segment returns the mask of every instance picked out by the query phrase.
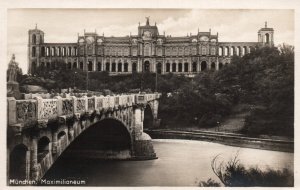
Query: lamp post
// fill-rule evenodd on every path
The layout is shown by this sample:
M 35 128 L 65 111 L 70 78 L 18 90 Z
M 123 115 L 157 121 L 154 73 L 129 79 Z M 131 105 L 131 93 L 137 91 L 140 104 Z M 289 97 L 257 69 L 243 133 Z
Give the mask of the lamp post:
M 86 76 L 86 92 L 88 92 L 88 78 L 89 80 L 88 75 L 88 71 L 87 69 Z
M 74 74 L 73 83 L 73 91 L 75 88 L 75 77 L 77 73 L 75 70 Z
M 155 84 L 155 92 L 157 92 L 158 80 L 158 73 L 157 68 L 158 68 L 156 63 L 156 71 Z
M 144 70 L 144 66 L 142 63 L 142 67 L 141 78 L 140 91 L 141 93 L 143 90 L 143 80 Z

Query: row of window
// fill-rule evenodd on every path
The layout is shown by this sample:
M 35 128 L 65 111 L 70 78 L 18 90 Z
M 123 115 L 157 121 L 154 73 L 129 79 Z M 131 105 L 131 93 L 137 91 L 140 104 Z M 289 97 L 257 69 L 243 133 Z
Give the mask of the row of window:
M 125 64 L 119 63 L 118 64 L 114 62 L 111 65 L 108 61 L 105 66 L 106 66 L 105 69 L 102 68 L 102 64 L 103 63 L 99 62 L 97 64 L 97 71 L 101 71 L 103 70 L 110 72 L 128 72 L 128 64 L 127 62 L 123 63 Z M 73 64 L 70 62 L 69 61 L 66 65 L 68 69 L 79 69 L 83 70 L 84 69 L 84 65 L 83 62 L 80 62 L 78 68 L 77 62 L 73 62 Z M 54 63 L 49 63 L 51 62 L 44 63 L 46 62 L 41 62 L 41 67 L 44 68 L 52 68 L 54 69 L 58 66 Z M 88 64 L 87 63 L 88 71 L 93 71 L 93 64 L 90 60 Z M 132 71 L 137 71 L 137 67 L 136 63 L 133 63 L 132 66 Z M 36 66 L 35 62 L 32 63 L 33 67 L 37 67 Z
M 78 52 L 77 47 L 41 47 L 41 56 L 43 57 L 56 56 L 63 56 L 61 57 L 70 56 L 77 56 Z M 166 50 L 165 55 L 169 56 L 186 55 L 190 55 L 190 48 L 166 48 Z M 105 48 L 105 55 L 118 56 L 130 56 L 129 49 L 127 49 Z M 201 55 L 215 55 L 216 53 L 215 48 L 211 48 L 209 53 L 209 49 L 206 47 L 202 47 L 200 51 Z M 152 55 L 151 51 L 151 47 L 146 45 L 144 49 L 144 56 L 150 56 Z M 163 56 L 163 52 L 161 48 L 157 48 L 157 52 L 155 53 L 159 56 Z M 192 47 L 191 50 L 192 55 L 196 55 L 197 53 L 197 47 Z M 36 57 L 36 47 L 32 47 L 32 57 Z M 92 49 L 87 48 L 87 54 L 92 55 L 93 53 Z M 137 55 L 137 49 L 133 49 L 132 53 L 133 57 Z M 80 53 L 80 55 L 84 55 L 84 49 L 83 47 L 79 49 Z M 98 49 L 98 54 L 102 54 L 102 49 Z
M 124 64 L 120 63 L 116 63 L 114 62 L 110 64 L 108 61 L 105 65 L 105 68 L 102 67 L 102 63 L 98 61 L 97 66 L 97 71 L 104 71 L 104 70 L 108 72 L 128 72 L 128 64 L 126 61 Z M 185 64 L 180 63 L 176 64 L 177 63 L 166 63 L 166 72 L 189 72 L 189 63 L 183 63 Z M 79 68 L 78 67 L 76 62 L 73 63 L 69 62 L 67 64 L 67 68 L 69 69 L 80 69 L 83 70 L 84 66 L 83 62 L 79 62 Z M 45 62 L 41 62 L 41 67 L 44 68 L 56 68 L 56 67 L 55 63 L 46 62 L 48 63 L 45 64 Z M 200 70 L 202 71 L 207 70 L 208 66 L 206 61 L 202 61 L 200 65 Z M 150 72 L 150 63 L 145 61 L 143 70 L 146 72 Z M 197 62 L 193 62 L 191 66 L 192 66 L 191 71 L 193 72 L 197 72 L 198 70 Z M 87 65 L 88 69 L 88 71 L 93 71 L 93 64 L 90 60 Z M 156 66 L 158 73 L 161 73 L 162 68 L 162 64 L 158 63 Z M 136 72 L 137 70 L 137 65 L 135 61 L 133 64 L 132 62 L 132 72 Z M 216 69 L 216 65 L 213 61 L 211 64 L 211 70 L 215 70 Z M 219 69 L 223 68 L 223 63 L 219 62 Z M 33 62 L 33 68 L 37 67 L 36 66 L 35 62 Z
M 37 44 L 38 37 L 37 36 L 38 35 L 33 34 L 32 37 L 32 44 Z M 39 37 L 40 37 L 39 40 L 40 43 L 43 43 L 43 39 L 41 35 Z
M 244 56 L 246 54 L 251 52 L 252 50 L 253 52 L 254 47 L 250 46 L 251 47 L 243 46 L 230 46 L 232 47 L 224 46 L 226 47 L 220 46 L 219 49 L 219 55 L 222 56 L 231 56 L 235 55 L 240 56 Z
M 78 54 L 77 47 L 41 47 L 41 55 L 42 57 L 55 56 L 64 56 L 62 57 L 69 56 L 77 56 Z M 36 57 L 37 52 L 36 47 L 32 47 L 32 57 Z

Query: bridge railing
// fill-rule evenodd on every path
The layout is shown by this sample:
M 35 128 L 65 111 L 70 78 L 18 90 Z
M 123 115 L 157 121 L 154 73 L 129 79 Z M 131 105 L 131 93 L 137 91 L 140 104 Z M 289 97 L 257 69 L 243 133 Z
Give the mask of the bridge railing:
M 17 100 L 10 97 L 7 99 L 8 103 L 8 124 L 11 125 L 21 123 L 26 123 L 37 120 L 48 120 L 55 119 L 59 116 L 66 115 L 72 115 L 78 113 L 82 114 L 83 113 L 101 109 L 113 108 L 117 108 L 120 106 L 131 106 L 135 104 L 145 103 L 159 98 L 160 94 L 156 93 L 154 94 L 130 94 L 126 95 L 106 96 L 97 96 L 89 97 L 85 96 L 78 98 L 74 96 L 64 98 L 57 96 L 51 99 L 44 99 L 41 97 L 35 97 L 34 99 L 24 100 Z
M 77 97 L 81 97 L 86 96 L 89 94 L 87 93 L 26 93 L 28 94 L 24 93 L 22 95 L 22 99 L 29 100 L 27 99 L 32 99 L 38 97 L 40 97 L 44 99 L 50 99 L 56 97 L 54 96 L 59 96 L 63 98 L 69 98 L 73 96 Z

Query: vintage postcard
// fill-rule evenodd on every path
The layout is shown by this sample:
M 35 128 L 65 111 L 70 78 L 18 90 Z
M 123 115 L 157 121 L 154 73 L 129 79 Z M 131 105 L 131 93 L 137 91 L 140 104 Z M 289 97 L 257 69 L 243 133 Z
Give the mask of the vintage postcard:
M 202 7 L 198 3 L 194 8 L 191 1 L 190 7 L 170 7 L 163 3 L 161 7 L 148 6 L 147 2 L 140 6 L 108 7 L 100 2 L 93 7 L 74 3 L 60 6 L 26 6 L 5 4 L 7 8 L 3 11 L 5 35 L 0 42 L 7 52 L 1 52 L 3 56 L 3 81 L 6 111 L 4 126 L 6 133 L 2 155 L 5 165 L 2 174 L 4 188 L 32 186 L 47 187 L 73 186 L 80 187 L 158 187 L 296 187 L 296 150 L 295 97 L 295 61 L 297 16 L 296 11 L 299 5 L 296 1 L 281 7 L 279 1 L 275 1 L 274 7 L 258 6 L 223 7 L 213 3 Z

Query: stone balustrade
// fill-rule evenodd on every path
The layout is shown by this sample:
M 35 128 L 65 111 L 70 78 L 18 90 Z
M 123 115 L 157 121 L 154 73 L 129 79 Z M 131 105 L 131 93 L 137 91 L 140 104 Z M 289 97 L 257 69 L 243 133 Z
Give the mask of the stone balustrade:
M 79 114 L 83 114 L 87 112 L 91 113 L 96 110 L 109 109 L 118 109 L 119 106 L 124 107 L 128 107 L 132 106 L 136 104 L 143 104 L 157 99 L 161 96 L 158 92 L 153 94 L 132 94 L 126 95 L 104 96 L 95 96 L 89 97 L 85 96 L 81 97 L 77 97 L 73 96 L 67 97 L 56 96 L 52 98 L 45 99 L 39 96 L 34 97 L 34 99 L 22 100 L 17 100 L 14 98 L 10 97 L 7 99 L 8 103 L 8 125 L 23 124 L 24 126 L 28 123 L 41 120 L 45 121 L 57 119 L 59 116 Z
M 89 94 L 87 93 L 26 93 L 28 94 L 24 93 L 22 95 L 22 99 L 29 100 L 27 99 L 32 99 L 38 97 L 40 97 L 44 99 L 51 99 L 55 97 L 55 96 L 59 96 L 63 98 L 70 98 L 71 96 L 80 97 L 86 96 Z

